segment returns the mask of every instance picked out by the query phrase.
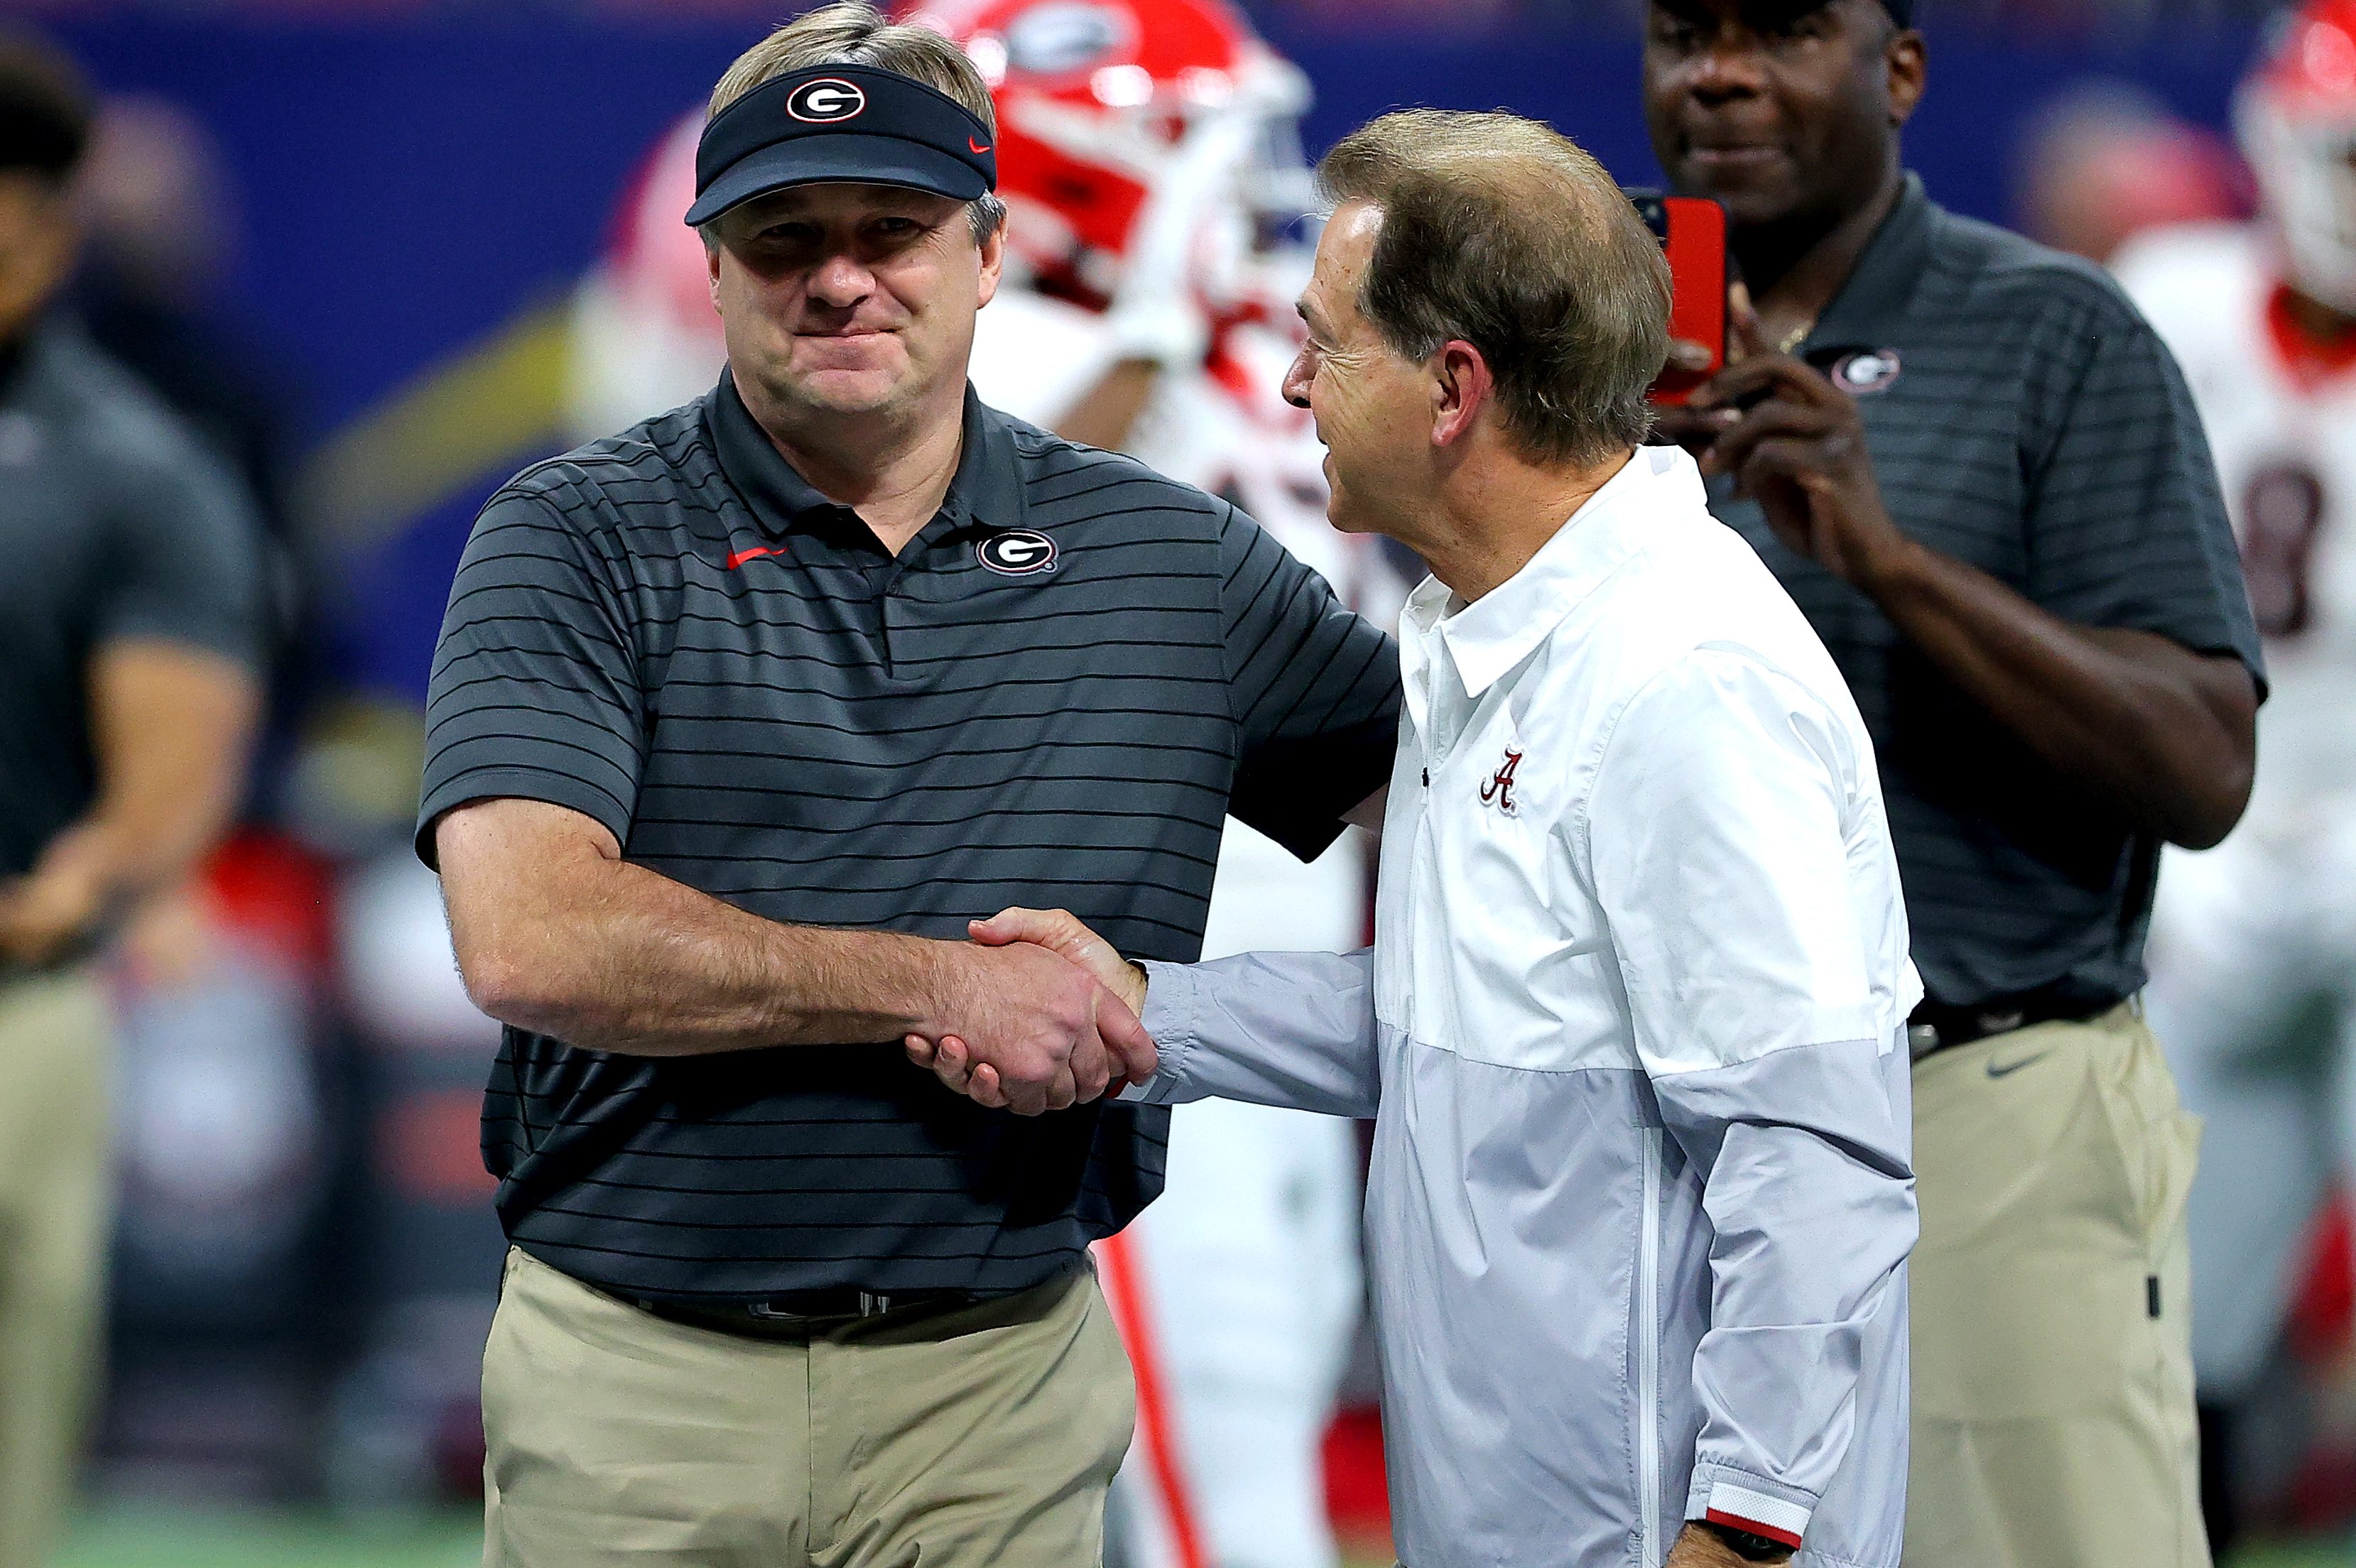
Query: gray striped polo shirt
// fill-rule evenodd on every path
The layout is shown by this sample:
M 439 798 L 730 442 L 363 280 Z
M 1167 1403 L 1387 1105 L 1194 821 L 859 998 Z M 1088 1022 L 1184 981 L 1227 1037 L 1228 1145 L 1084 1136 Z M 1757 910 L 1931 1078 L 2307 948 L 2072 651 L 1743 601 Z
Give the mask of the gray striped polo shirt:
M 1183 962 L 1198 956 L 1224 816 L 1230 812 L 1306 858 L 1337 836 L 1340 816 L 1386 781 L 1397 734 L 1395 647 L 1236 508 L 1119 456 L 1073 445 L 968 400 L 962 461 L 939 514 L 894 559 L 852 511 L 824 499 L 778 455 L 724 376 L 707 399 L 525 471 L 487 503 L 458 568 L 432 677 L 420 852 L 440 814 L 474 798 L 522 795 L 574 808 L 608 827 L 631 861 L 776 921 L 963 938 L 967 919 L 1012 904 L 1068 907 L 1130 955 Z M 897 1044 L 771 1049 L 666 1061 L 605 1054 L 509 1029 L 487 1088 L 483 1144 L 509 1236 L 569 1275 L 636 1296 L 742 1301 L 817 1287 L 1006 1292 L 1036 1283 L 1138 1212 L 1160 1189 L 1167 1113 L 1098 1104 L 1030 1120 L 974 1106 L 906 1062 Z
M 152 391 L 64 322 L 48 322 L 15 345 L 0 343 L 0 887 L 32 869 L 55 837 L 89 811 L 101 788 L 91 725 L 91 660 L 108 644 L 157 640 L 212 653 L 253 668 L 262 662 L 270 618 L 262 528 L 234 475 Z
M 1897 526 L 1924 544 L 1983 570 L 2062 619 L 2083 625 L 2148 630 L 2198 651 L 2234 654 L 2260 674 L 2261 657 L 2234 544 L 2204 435 L 2180 373 L 2165 347 L 2108 277 L 2091 264 L 1936 208 L 1911 176 L 1906 194 L 1800 352 L 1858 398 L 1883 499 Z M 1855 692 L 1878 749 L 1919 969 L 1933 998 L 1961 1007 L 2053 985 L 2094 1007 L 2138 990 L 2159 845 L 2033 754 L 1904 641 L 1876 604 L 1773 537 L 1759 509 L 1721 479 L 1711 487 L 1712 510 L 1757 547 L 1826 641 Z

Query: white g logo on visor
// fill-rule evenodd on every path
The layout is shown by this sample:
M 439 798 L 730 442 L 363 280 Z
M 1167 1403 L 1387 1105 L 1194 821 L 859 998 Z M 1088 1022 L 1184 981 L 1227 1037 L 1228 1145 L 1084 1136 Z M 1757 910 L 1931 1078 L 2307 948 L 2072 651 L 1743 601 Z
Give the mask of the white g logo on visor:
M 786 105 L 788 113 L 798 121 L 817 124 L 833 123 L 854 117 L 862 112 L 868 103 L 864 91 L 854 83 L 840 79 L 817 79 L 803 84 L 788 96 Z

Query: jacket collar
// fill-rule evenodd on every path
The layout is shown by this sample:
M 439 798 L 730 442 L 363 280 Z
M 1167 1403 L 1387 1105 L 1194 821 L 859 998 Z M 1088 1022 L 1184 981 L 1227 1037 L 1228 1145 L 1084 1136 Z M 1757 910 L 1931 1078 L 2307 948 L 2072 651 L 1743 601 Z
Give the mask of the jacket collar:
M 1678 447 L 1645 446 L 1572 516 L 1513 577 L 1475 602 L 1464 603 L 1437 580 L 1428 577 L 1408 597 L 1404 614 L 1412 658 L 1422 660 L 1435 642 L 1444 645 L 1469 697 L 1476 699 L 1528 657 L 1566 617 L 1651 537 L 1647 523 L 1667 511 L 1705 508 L 1706 497 L 1695 461 Z

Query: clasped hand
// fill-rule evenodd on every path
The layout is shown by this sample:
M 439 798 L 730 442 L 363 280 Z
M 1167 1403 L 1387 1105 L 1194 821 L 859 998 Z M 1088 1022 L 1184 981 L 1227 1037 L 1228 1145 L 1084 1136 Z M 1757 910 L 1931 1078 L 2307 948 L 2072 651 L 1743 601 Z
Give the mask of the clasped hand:
M 1017 909 L 969 925 L 974 943 L 990 952 L 974 955 L 973 977 L 949 1016 L 958 1020 L 955 1032 L 908 1035 L 904 1044 L 911 1061 L 933 1071 L 946 1086 L 986 1106 L 1032 1115 L 1090 1101 L 1151 1077 L 1158 1067 L 1154 1044 L 1141 1024 L 1145 978 L 1105 941 L 1067 912 Z

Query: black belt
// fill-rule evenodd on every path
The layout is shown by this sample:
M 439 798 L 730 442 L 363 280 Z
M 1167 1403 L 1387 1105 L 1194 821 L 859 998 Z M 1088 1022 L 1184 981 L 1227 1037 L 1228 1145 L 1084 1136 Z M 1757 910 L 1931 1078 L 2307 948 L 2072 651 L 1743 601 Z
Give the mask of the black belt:
M 2046 987 L 1958 1007 L 1925 999 L 1909 1018 L 1910 1053 L 1916 1061 L 1933 1053 L 2042 1023 L 2060 1021 L 2085 1021 L 2117 1008 L 2121 998 L 2090 998 L 2083 993 L 2055 987 Z
M 766 1339 L 801 1340 L 858 1322 L 888 1318 L 894 1324 L 911 1323 L 987 1303 L 1009 1301 L 1029 1294 L 1058 1290 L 1072 1275 L 1088 1265 L 1077 1260 L 1044 1281 L 1014 1291 L 988 1293 L 959 1290 L 880 1293 L 851 1285 L 792 1292 L 754 1302 L 687 1303 L 622 1296 L 616 1297 L 666 1320 L 748 1338 Z
M 664 1319 L 750 1338 L 798 1339 L 861 1320 L 886 1317 L 911 1318 L 975 1304 L 984 1298 L 964 1291 L 876 1293 L 850 1286 L 789 1293 L 763 1301 L 703 1305 L 632 1298 L 632 1304 Z

